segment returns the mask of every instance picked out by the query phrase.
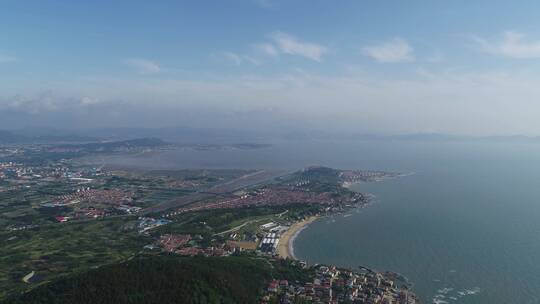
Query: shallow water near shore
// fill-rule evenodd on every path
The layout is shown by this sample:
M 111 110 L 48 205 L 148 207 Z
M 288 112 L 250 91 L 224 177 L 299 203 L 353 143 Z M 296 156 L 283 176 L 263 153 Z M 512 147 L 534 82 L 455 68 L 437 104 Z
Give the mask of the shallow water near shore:
M 303 142 L 280 142 L 267 149 L 230 151 L 170 151 L 145 158 L 106 159 L 108 163 L 156 168 L 242 168 L 295 169 L 316 164 L 346 169 L 371 169 L 416 173 L 409 176 L 373 183 L 352 186 L 359 191 L 376 195 L 375 203 L 348 216 L 340 215 L 321 219 L 311 224 L 299 234 L 294 243 L 295 256 L 313 263 L 327 263 L 353 267 L 361 265 L 383 271 L 387 270 L 401 273 L 410 279 L 424 303 L 540 303 L 540 144 L 431 142 L 334 141 L 307 141 Z

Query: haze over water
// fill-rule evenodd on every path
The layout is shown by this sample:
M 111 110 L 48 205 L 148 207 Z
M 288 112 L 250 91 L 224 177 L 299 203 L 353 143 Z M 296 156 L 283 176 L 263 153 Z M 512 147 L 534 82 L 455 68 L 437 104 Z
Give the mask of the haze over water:
M 347 217 L 341 215 L 323 219 L 311 225 L 298 236 L 295 243 L 295 252 L 298 257 L 313 263 L 327 263 L 355 267 L 359 265 L 398 272 L 406 276 L 415 284 L 414 288 L 424 302 L 431 303 L 434 299 L 451 303 L 539 303 L 540 296 L 540 219 L 540 145 L 508 143 L 468 143 L 370 142 L 321 142 L 279 143 L 269 149 L 242 151 L 171 151 L 146 158 L 135 158 L 138 166 L 169 168 L 209 168 L 269 168 L 294 169 L 309 165 L 317 164 L 346 169 L 376 169 L 416 173 L 409 176 L 381 182 L 356 185 L 355 189 L 376 195 L 376 203 Z M 134 160 L 123 159 L 123 165 Z

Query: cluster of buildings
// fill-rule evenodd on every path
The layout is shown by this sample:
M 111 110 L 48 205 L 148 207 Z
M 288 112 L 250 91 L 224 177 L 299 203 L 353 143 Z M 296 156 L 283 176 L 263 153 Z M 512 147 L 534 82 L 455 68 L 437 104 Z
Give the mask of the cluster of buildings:
M 61 162 L 58 162 L 52 165 L 32 165 L 13 162 L 0 162 L 0 179 L 26 180 L 33 181 L 61 179 L 68 179 L 76 181 L 92 180 L 87 178 L 83 178 L 83 176 L 90 177 L 97 176 L 101 174 L 97 169 L 91 169 L 82 171 L 78 170 L 74 171 L 65 164 Z
M 198 236 L 193 237 L 187 234 L 164 234 L 154 243 L 143 247 L 147 249 L 151 250 L 155 249 L 159 249 L 163 252 L 172 253 L 183 256 L 209 256 L 220 257 L 227 256 L 235 252 L 235 248 L 225 243 L 215 246 L 200 247 L 195 245 L 197 241 L 201 241 L 202 237 Z
M 141 208 L 136 206 L 130 205 L 132 201 L 131 193 L 127 193 L 119 190 L 99 190 L 86 187 L 84 188 L 78 188 L 74 193 L 59 196 L 53 201 L 41 204 L 41 207 L 51 208 L 58 207 L 63 207 L 73 205 L 77 205 L 70 214 L 72 216 L 57 216 L 56 220 L 60 222 L 68 221 L 71 218 L 79 218 L 83 217 L 90 218 L 96 218 L 105 216 L 115 211 L 110 207 L 112 207 L 116 210 L 125 214 L 134 214 L 141 210 Z
M 90 218 L 97 218 L 106 216 L 108 214 L 107 211 L 101 208 L 98 208 L 91 206 L 84 208 L 79 208 L 75 210 L 74 215 L 77 218 L 85 217 Z
M 37 168 L 13 162 L 0 162 L 0 179 L 28 180 L 38 179 L 44 177 L 51 175 L 49 170 L 44 170 L 44 168 Z
M 267 256 L 276 256 L 281 233 L 289 227 L 283 226 L 274 222 L 270 222 L 259 227 L 265 232 L 255 234 L 250 237 L 236 232 L 231 232 L 227 238 L 218 240 L 214 239 L 211 246 L 200 246 L 199 241 L 204 240 L 201 235 L 192 236 L 185 234 L 162 234 L 155 243 L 145 246 L 145 249 L 153 249 L 160 248 L 164 252 L 173 253 L 181 255 L 190 256 L 202 255 L 207 256 L 226 256 L 235 253 L 242 252 L 246 250 Z M 157 227 L 171 222 L 167 220 L 158 220 L 146 217 L 141 217 L 139 226 L 141 234 Z
M 361 272 L 355 272 L 345 269 L 340 269 L 334 266 L 317 265 L 309 267 L 302 261 L 292 261 L 303 268 L 309 273 L 313 273 L 308 281 L 273 280 L 269 282 L 261 301 L 262 304 L 275 303 L 314 303 L 327 304 L 350 303 L 375 304 L 416 304 L 417 300 L 415 294 L 409 291 L 408 286 L 404 283 L 397 284 L 395 280 L 401 276 L 391 273 L 381 273 L 368 270 Z M 146 246 L 147 249 L 159 248 L 164 252 L 172 253 L 184 256 L 208 256 L 218 257 L 227 256 L 239 251 L 245 246 L 241 243 L 248 244 L 249 249 L 256 250 L 253 242 L 240 242 L 230 241 L 224 244 L 206 247 L 193 246 L 190 241 L 197 240 L 189 235 L 183 234 L 164 234 L 156 241 L 155 245 Z M 269 232 L 260 244 L 269 244 L 264 240 L 276 238 Z
M 160 236 L 159 240 L 157 242 L 159 246 L 164 250 L 162 251 L 170 252 L 174 252 L 179 248 L 185 245 L 191 240 L 191 236 L 190 235 L 182 234 L 165 234 Z
M 212 246 L 210 247 L 203 248 L 197 247 L 185 247 L 180 249 L 175 252 L 176 253 L 183 256 L 206 256 L 221 257 L 229 255 L 231 252 L 226 250 L 225 248 L 214 247 Z
M 342 180 L 347 183 L 352 183 L 362 181 L 374 181 L 379 180 L 385 178 L 394 177 L 398 175 L 397 173 L 391 173 L 382 171 L 378 171 L 350 170 L 345 170 L 347 171 L 342 171 L 339 175 Z
M 75 218 L 85 217 L 95 218 L 118 212 L 131 213 L 141 210 L 129 205 L 132 201 L 131 194 L 116 190 L 95 190 L 81 185 L 93 181 L 93 178 L 105 174 L 98 168 L 73 168 L 64 160 L 54 162 L 49 162 L 41 164 L 31 162 L 25 163 L 10 161 L 0 162 L 0 192 L 17 191 L 23 191 L 27 195 L 33 198 L 42 196 L 43 191 L 48 192 L 53 189 L 52 193 L 75 187 L 79 187 L 72 193 L 57 196 L 44 203 L 36 199 L 28 205 L 33 206 L 38 205 L 43 208 L 70 207 L 62 209 L 54 215 L 57 222 L 65 222 Z M 51 209 L 45 213 L 50 214 Z
M 56 221 L 61 223 L 63 222 L 67 222 L 73 219 L 82 218 L 97 218 L 106 216 L 108 214 L 105 210 L 93 207 L 89 206 L 91 207 L 82 208 L 78 208 L 73 212 L 72 216 L 63 215 L 61 216 L 56 216 L 55 219 Z
M 261 241 L 260 244 L 260 251 L 266 253 L 274 253 L 277 249 L 279 242 L 280 238 L 279 233 L 273 232 L 268 232 Z
M 99 203 L 111 205 L 120 205 L 132 202 L 132 194 L 121 191 L 116 189 L 110 190 L 106 190 L 92 189 L 88 187 L 77 189 L 74 193 L 58 196 L 53 203 L 57 206 L 67 205 L 82 201 L 93 203 Z
M 332 193 L 328 192 L 311 192 L 307 190 L 287 187 L 276 187 L 270 187 L 262 188 L 255 191 L 237 196 L 220 199 L 214 202 L 202 202 L 179 209 L 164 216 L 167 217 L 174 216 L 182 213 L 193 212 L 216 209 L 237 208 L 243 208 L 257 206 L 296 204 L 333 204 L 338 203 Z
M 148 231 L 163 225 L 170 223 L 170 221 L 165 219 L 156 219 L 149 217 L 140 217 L 139 220 L 138 229 L 139 227 L 139 233 L 143 233 L 148 232 Z
M 260 226 L 261 229 L 265 231 L 281 233 L 289 228 L 289 226 L 284 226 L 278 223 L 271 221 L 273 222 L 269 222 Z
M 126 214 L 135 214 L 139 212 L 142 208 L 137 206 L 122 204 L 115 207 L 116 209 Z
M 18 147 L 0 146 L 0 157 L 7 157 L 16 155 L 20 154 L 24 151 L 22 148 Z
M 367 271 L 363 273 L 353 272 L 349 270 L 339 269 L 334 266 L 317 265 L 312 268 L 316 271 L 310 282 L 290 282 L 286 280 L 273 280 L 268 284 L 266 293 L 262 300 L 262 303 L 268 303 L 273 299 L 277 299 L 281 304 L 302 302 L 331 304 L 338 303 L 389 304 L 413 304 L 417 302 L 416 296 L 405 287 L 397 287 L 393 280 L 380 273 L 371 271 Z

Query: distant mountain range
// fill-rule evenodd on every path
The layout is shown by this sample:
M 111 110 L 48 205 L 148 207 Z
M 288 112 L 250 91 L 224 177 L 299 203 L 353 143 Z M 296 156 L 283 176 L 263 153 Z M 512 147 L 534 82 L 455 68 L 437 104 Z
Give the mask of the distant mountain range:
M 64 143 L 73 142 L 90 142 L 100 140 L 97 138 L 88 136 L 72 134 L 56 135 L 29 135 L 23 134 L 16 132 L 10 131 L 0 130 L 0 144 L 13 144 L 36 143 L 59 143 L 66 142 Z
M 540 137 L 533 137 L 521 135 L 495 136 L 475 136 L 453 135 L 433 133 L 419 133 L 415 134 L 391 135 L 352 135 L 350 139 L 378 140 L 382 140 L 386 141 L 390 140 L 413 141 L 442 142 L 450 142 L 454 141 L 469 142 L 517 142 L 540 143 Z
M 437 133 L 420 133 L 393 135 L 367 134 L 350 132 L 340 133 L 325 131 L 303 131 L 293 130 L 285 132 L 281 131 L 255 131 L 247 128 L 242 130 L 180 127 L 170 127 L 168 128 L 108 128 L 81 130 L 61 130 L 46 128 L 30 128 L 18 130 L 0 130 L 0 144 L 47 143 L 59 144 L 64 143 L 86 143 L 110 141 L 120 141 L 144 138 L 158 138 L 173 143 L 206 144 L 221 144 L 240 143 L 257 144 L 266 143 L 273 140 L 358 140 L 381 141 L 412 141 L 435 142 L 450 142 L 454 141 L 469 142 L 475 141 L 492 142 L 540 143 L 540 137 L 536 136 L 513 135 L 503 136 L 475 136 L 453 135 Z
M 118 141 L 94 142 L 88 143 L 72 144 L 54 145 L 54 149 L 79 149 L 83 150 L 87 152 L 102 152 L 113 151 L 121 149 L 138 148 L 151 148 L 167 146 L 169 144 L 164 141 L 160 139 L 156 138 L 137 138 L 139 139 L 134 139 Z
M 141 138 L 159 138 L 169 142 L 182 143 L 226 144 L 235 143 L 248 143 L 259 142 L 264 138 L 270 138 L 269 134 L 260 134 L 247 130 L 208 129 L 203 128 L 175 127 L 173 128 L 108 128 L 77 130 L 63 130 L 47 128 L 29 128 L 18 130 L 0 130 L 0 144 L 33 143 L 65 143 L 76 142 L 81 143 L 85 142 L 110 141 L 117 141 Z

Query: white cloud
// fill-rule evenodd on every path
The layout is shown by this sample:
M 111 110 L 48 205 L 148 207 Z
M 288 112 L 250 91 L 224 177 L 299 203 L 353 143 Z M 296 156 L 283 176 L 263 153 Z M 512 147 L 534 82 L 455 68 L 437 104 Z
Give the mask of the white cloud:
M 443 71 L 435 70 L 423 70 L 406 77 L 388 79 L 384 74 L 361 72 L 339 76 L 328 76 L 299 72 L 269 76 L 241 75 L 199 80 L 188 78 L 171 79 L 155 78 L 125 79 L 112 77 L 100 77 L 76 79 L 66 79 L 64 83 L 43 83 L 47 88 L 56 93 L 52 95 L 30 95 L 18 98 L 0 97 L 0 114 L 4 108 L 35 113 L 58 112 L 69 118 L 69 112 L 95 110 L 96 115 L 102 115 L 111 108 L 134 111 L 138 108 L 143 115 L 149 104 L 154 114 L 174 115 L 183 113 L 192 117 L 189 123 L 203 123 L 213 127 L 218 126 L 214 119 L 223 118 L 223 125 L 242 126 L 235 116 L 228 116 L 223 113 L 258 111 L 257 109 L 274 109 L 283 116 L 275 117 L 276 124 L 279 119 L 336 130 L 355 130 L 362 132 L 412 133 L 429 131 L 445 133 L 482 134 L 540 134 L 540 125 L 536 116 L 539 111 L 540 88 L 537 84 L 540 78 L 535 71 L 528 73 L 521 71 L 494 71 L 481 73 L 458 70 Z M 132 116 L 119 112 L 118 123 L 132 119 L 136 123 L 140 116 Z M 258 126 L 257 118 L 242 120 L 243 125 Z M 148 125 L 163 123 L 173 124 L 179 120 L 163 120 L 149 121 Z M 9 94 L 13 97 L 18 92 L 3 90 L 0 95 Z M 19 91 L 26 91 L 26 86 L 21 83 Z M 204 120 L 198 116 L 208 114 Z
M 390 40 L 381 44 L 365 47 L 362 50 L 363 54 L 370 57 L 379 62 L 386 63 L 391 63 L 411 61 L 414 60 L 413 49 L 406 40 L 398 37 Z
M 229 52 L 225 52 L 224 55 L 226 59 L 236 64 L 236 65 L 240 65 L 242 62 L 242 58 L 238 55 L 234 53 Z
M 267 55 L 272 56 L 276 56 L 278 55 L 278 51 L 275 46 L 269 43 L 262 43 L 254 45 L 254 48 L 258 50 Z
M 11 56 L 0 54 L 0 63 L 7 63 L 14 62 L 18 60 L 16 57 L 12 56 Z
M 134 69 L 139 73 L 144 74 L 150 74 L 157 73 L 161 71 L 161 67 L 156 63 L 152 61 L 144 59 L 138 58 L 132 58 L 125 60 L 126 64 Z
M 83 105 L 92 105 L 97 104 L 101 101 L 99 99 L 86 96 L 85 96 L 80 99 L 80 104 Z
M 271 34 L 271 39 L 274 41 L 276 50 L 277 50 L 281 53 L 292 55 L 299 55 L 318 62 L 322 61 L 322 57 L 328 50 L 323 46 L 315 43 L 303 42 L 292 36 L 288 34 L 281 32 L 275 32 Z
M 489 41 L 483 38 L 475 36 L 472 38 L 478 46 L 481 51 L 493 54 L 505 56 L 513 58 L 523 59 L 532 58 L 540 58 L 540 40 L 532 41 L 526 41 L 524 34 L 517 32 L 507 31 L 503 33 L 502 38 L 496 41 Z
M 235 64 L 236 65 L 240 65 L 244 63 L 249 63 L 255 65 L 256 65 L 260 64 L 258 60 L 255 59 L 250 56 L 238 54 L 231 52 L 226 52 L 223 54 L 227 60 Z

